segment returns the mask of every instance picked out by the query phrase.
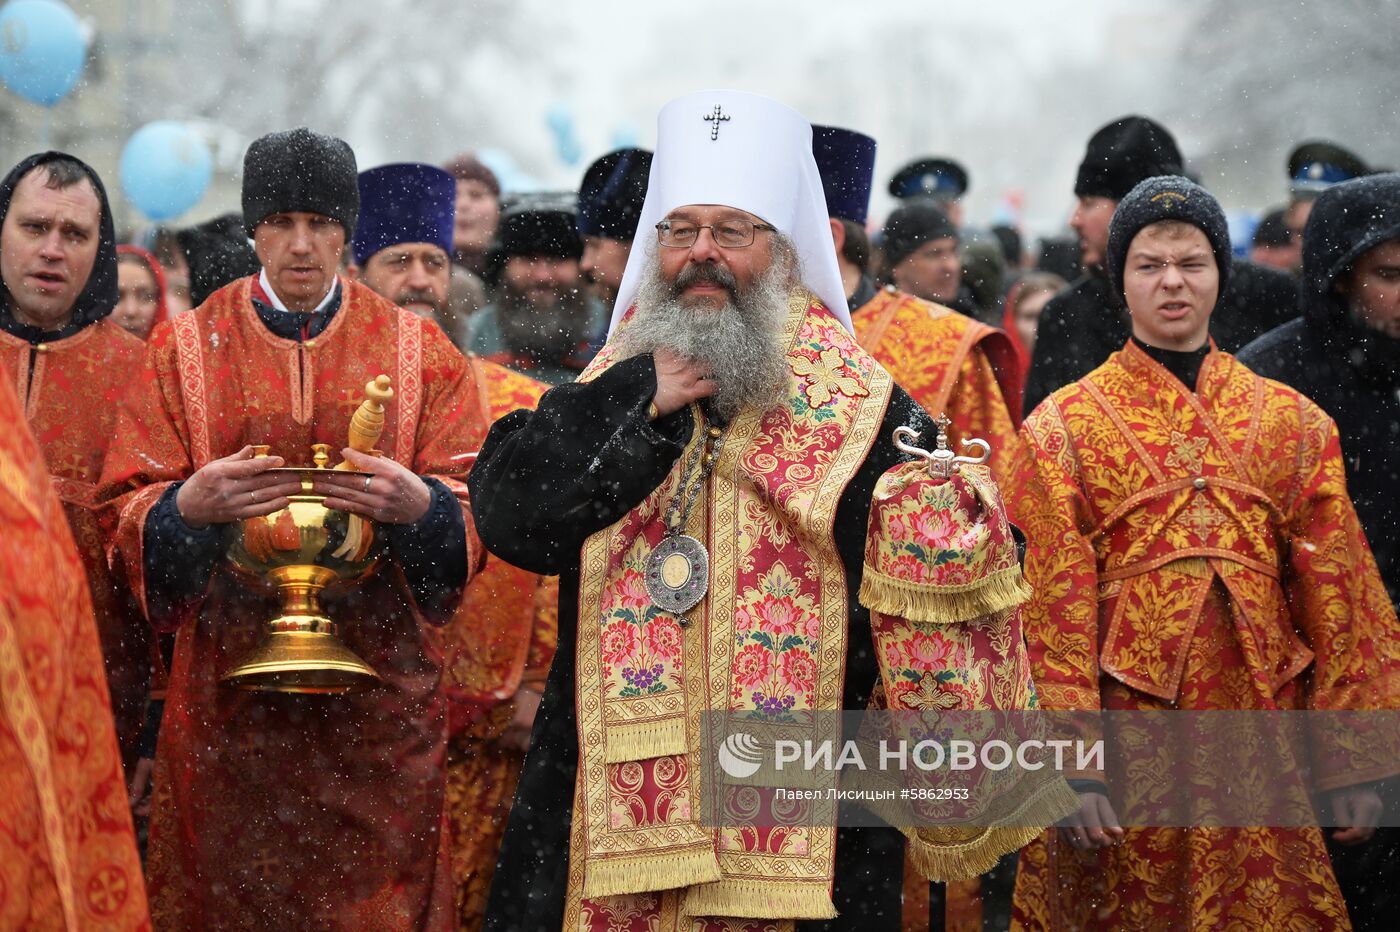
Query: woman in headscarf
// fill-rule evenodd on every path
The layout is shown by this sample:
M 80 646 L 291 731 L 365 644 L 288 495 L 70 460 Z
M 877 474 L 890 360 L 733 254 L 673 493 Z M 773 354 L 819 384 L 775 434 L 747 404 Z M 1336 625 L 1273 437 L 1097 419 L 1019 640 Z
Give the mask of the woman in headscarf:
M 112 320 L 125 330 L 142 339 L 147 339 L 156 325 L 168 317 L 165 295 L 165 278 L 160 264 L 150 252 L 138 247 L 126 244 L 117 246 L 118 260 L 118 301 L 112 312 Z
M 1031 272 L 1019 279 L 1008 291 L 1003 303 L 1003 316 L 1001 327 L 1009 337 L 1019 363 L 1019 373 L 1016 393 L 1018 402 L 1023 394 L 1026 375 L 1029 370 L 1040 312 L 1051 297 L 1067 283 L 1059 276 L 1045 272 Z

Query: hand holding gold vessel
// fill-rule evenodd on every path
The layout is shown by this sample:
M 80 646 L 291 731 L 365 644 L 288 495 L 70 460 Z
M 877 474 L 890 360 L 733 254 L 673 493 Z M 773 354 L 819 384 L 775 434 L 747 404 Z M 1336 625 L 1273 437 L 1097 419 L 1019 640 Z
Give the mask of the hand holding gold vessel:
M 291 496 L 301 492 L 301 481 L 294 476 L 267 472 L 284 466 L 283 458 L 274 456 L 260 456 L 251 444 L 231 455 L 211 461 L 192 475 L 183 483 L 176 496 L 176 504 L 182 519 L 192 528 L 203 528 L 213 524 L 224 524 L 249 518 L 267 515 L 287 507 Z
M 314 491 L 326 495 L 325 507 L 342 510 L 383 524 L 412 524 L 421 519 L 431 505 L 432 495 L 426 484 L 407 467 L 387 458 L 375 455 L 374 447 L 382 433 L 385 421 L 385 406 L 394 396 L 391 380 L 382 374 L 365 384 L 365 399 L 351 418 L 349 433 L 349 446 L 341 452 L 345 458 L 335 469 L 315 477 Z M 346 477 L 337 472 L 351 469 L 373 474 L 362 479 Z
M 282 611 L 270 620 L 263 642 L 220 679 L 244 689 L 310 693 L 338 693 L 371 687 L 381 679 L 375 671 L 337 638 L 338 625 L 320 606 L 320 594 L 331 585 L 356 585 L 373 571 L 385 548 L 376 522 L 410 523 L 423 516 L 432 502 L 425 483 L 405 467 L 373 453 L 385 423 L 385 405 L 394 395 L 388 376 L 380 375 L 366 384 L 366 398 L 351 418 L 346 460 L 329 470 L 329 447 L 321 442 L 311 446 L 315 468 L 290 470 L 298 487 L 282 499 L 285 509 L 253 512 L 229 527 L 228 560 L 242 572 L 275 585 Z M 262 458 L 262 473 L 281 465 L 280 458 L 267 457 L 268 447 L 254 447 L 240 452 Z M 239 474 L 253 468 L 237 462 L 225 468 Z
M 347 447 L 342 454 L 350 468 L 362 473 L 372 473 L 370 477 L 348 476 L 331 469 L 314 474 L 313 490 L 325 496 L 325 506 L 359 515 L 384 524 L 411 524 L 421 519 L 431 505 L 432 494 L 423 480 L 406 467 L 386 457 L 376 457 Z

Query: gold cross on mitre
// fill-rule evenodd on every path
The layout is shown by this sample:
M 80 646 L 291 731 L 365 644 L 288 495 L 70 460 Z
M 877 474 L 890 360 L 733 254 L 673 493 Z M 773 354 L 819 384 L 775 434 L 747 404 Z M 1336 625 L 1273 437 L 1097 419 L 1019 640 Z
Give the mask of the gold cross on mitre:
M 714 107 L 713 112 L 704 116 L 704 120 L 711 123 L 711 133 L 710 137 L 712 141 L 717 139 L 721 123 L 731 120 L 731 116 L 722 113 L 722 106 L 718 104 Z

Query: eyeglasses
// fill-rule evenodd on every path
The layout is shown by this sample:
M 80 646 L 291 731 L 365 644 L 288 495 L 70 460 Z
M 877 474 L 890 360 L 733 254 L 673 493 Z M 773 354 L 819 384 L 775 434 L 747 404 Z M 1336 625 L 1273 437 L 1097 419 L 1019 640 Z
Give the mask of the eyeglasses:
M 713 224 L 699 224 L 683 220 L 664 220 L 656 224 L 659 244 L 666 247 L 688 248 L 694 245 L 702 229 L 709 229 L 716 244 L 723 248 L 742 248 L 753 244 L 757 230 L 776 230 L 773 226 L 740 219 L 732 219 Z

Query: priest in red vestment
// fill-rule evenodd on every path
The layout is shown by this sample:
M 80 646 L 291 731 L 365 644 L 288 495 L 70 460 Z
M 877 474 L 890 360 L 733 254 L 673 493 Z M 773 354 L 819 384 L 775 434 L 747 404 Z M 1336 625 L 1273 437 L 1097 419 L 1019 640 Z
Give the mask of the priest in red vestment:
M 856 337 L 860 343 L 926 411 L 935 416 L 946 415 L 952 423 L 948 432 L 954 451 L 963 439 L 982 438 L 992 445 L 991 467 L 994 478 L 1003 482 L 1018 442 L 1016 432 L 1020 422 L 1018 363 L 1007 335 L 946 306 L 925 300 L 890 286 L 878 288 L 866 273 L 870 247 L 865 228 L 873 178 L 876 141 L 865 134 L 839 127 L 815 126 L 812 147 L 821 178 L 842 280 Z M 926 242 L 958 234 L 942 214 L 931 208 L 942 224 L 906 222 L 886 230 L 886 253 L 894 260 L 905 260 Z M 916 209 L 911 216 L 917 219 L 925 216 Z
M 143 881 L 126 796 L 89 592 L 68 522 L 37 445 L 25 426 L 19 402 L 7 379 L 0 381 L 0 419 L 12 427 L 0 434 L 0 929 L 139 930 L 150 929 Z
M 1293 389 L 1262 378 L 1213 346 L 1207 328 L 1231 268 L 1225 215 L 1210 194 L 1180 176 L 1161 176 L 1143 181 L 1117 206 L 1108 240 L 1109 274 L 1132 314 L 1133 336 L 1105 365 L 1050 396 L 1026 421 L 1015 478 L 1018 514 L 1030 541 L 1026 573 L 1035 593 L 1025 614 L 1040 701 L 1048 710 L 1358 710 L 1394 708 L 1400 697 L 1400 628 L 1347 492 L 1336 426 L 1317 406 Z M 1139 780 L 1110 754 L 1106 772 L 1079 773 L 1080 812 L 1022 852 L 1015 897 L 1015 926 L 1028 929 L 1350 928 L 1320 827 L 1126 827 L 1118 821 Z M 1319 793 L 1340 842 L 1364 843 L 1376 826 L 1382 804 L 1371 782 L 1400 772 L 1396 754 L 1362 754 L 1343 746 L 1344 735 L 1313 734 L 1311 783 L 1300 791 Z M 1230 781 L 1236 774 L 1211 772 L 1196 779 Z M 1279 770 L 1266 775 L 1274 782 L 1294 779 Z
M 125 582 L 110 572 L 106 552 L 111 532 L 109 509 L 99 506 L 94 493 L 114 434 L 118 402 L 137 381 L 144 345 L 112 322 L 110 315 L 117 301 L 117 263 L 112 215 L 102 183 L 91 167 L 68 155 L 50 151 L 25 158 L 0 183 L 0 270 L 0 368 L 19 396 L 20 408 L 40 447 L 82 558 L 102 646 L 118 737 L 127 769 L 134 763 L 150 672 L 149 634 Z
M 465 473 L 485 429 L 474 373 L 436 325 L 335 274 L 359 208 L 354 154 L 343 141 L 300 129 L 265 136 L 250 145 L 244 164 L 243 213 L 263 269 L 214 293 L 201 307 L 158 327 L 148 346 L 146 371 L 122 412 L 102 491 L 121 507 L 116 548 L 143 608 L 157 630 L 178 632 L 156 769 L 149 863 L 153 915 L 158 926 L 171 929 L 257 928 L 446 929 L 453 925 L 442 777 L 446 736 L 439 626 L 449 620 L 482 554 L 466 508 Z M 223 525 L 283 508 L 300 481 L 266 471 L 279 465 L 311 465 L 311 444 L 325 443 L 364 475 L 316 478 L 328 506 L 374 519 L 388 536 L 388 563 L 349 592 L 322 600 L 347 645 L 384 679 L 368 691 L 333 696 L 241 691 L 218 681 L 258 640 L 276 602 L 233 576 L 224 561 Z M 376 458 L 345 447 L 348 427 L 368 380 L 381 372 L 394 380 Z M 261 443 L 272 455 L 253 457 Z
M 443 686 L 448 708 L 447 801 L 458 929 L 471 932 L 481 927 L 491 881 L 534 716 L 555 649 L 558 578 L 531 573 L 489 554 L 483 568 L 469 583 L 460 605 L 444 629 Z M 430 320 L 439 319 L 448 299 L 456 191 L 454 177 L 442 169 L 419 163 L 396 163 L 367 170 L 359 175 L 360 212 L 353 244 L 355 260 L 348 273 L 382 296 Z M 487 424 L 520 408 L 533 408 L 548 386 L 469 352 L 466 357 L 477 383 L 481 422 Z

